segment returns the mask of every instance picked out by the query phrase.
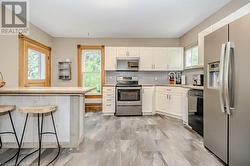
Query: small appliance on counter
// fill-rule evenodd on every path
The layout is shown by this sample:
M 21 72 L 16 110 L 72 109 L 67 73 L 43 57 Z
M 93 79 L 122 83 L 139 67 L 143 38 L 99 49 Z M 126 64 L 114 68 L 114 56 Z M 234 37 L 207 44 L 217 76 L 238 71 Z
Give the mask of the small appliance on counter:
M 175 72 L 170 72 L 168 75 L 168 84 L 172 85 L 176 84 L 176 76 Z
M 182 82 L 182 77 L 181 72 L 177 72 L 176 75 L 176 84 L 181 84 Z
M 142 85 L 139 85 L 138 82 L 138 77 L 117 77 L 116 92 L 116 110 L 115 115 L 118 116 L 141 116 L 142 114 Z
M 204 75 L 202 74 L 196 74 L 198 75 L 193 75 L 193 85 L 196 86 L 203 86 L 204 79 Z

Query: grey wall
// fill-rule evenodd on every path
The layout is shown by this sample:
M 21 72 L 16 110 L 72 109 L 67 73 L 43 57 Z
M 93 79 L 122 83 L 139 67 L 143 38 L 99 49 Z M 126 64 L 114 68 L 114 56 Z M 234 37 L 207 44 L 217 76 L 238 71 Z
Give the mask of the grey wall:
M 222 19 L 245 5 L 250 2 L 250 0 L 233 0 L 230 2 L 225 6 L 211 16 L 209 17 L 197 26 L 192 29 L 185 34 L 180 38 L 181 46 L 186 47 L 191 46 L 189 45 L 197 44 L 198 42 L 198 34 L 205 29 Z M 201 69 L 194 69 L 192 70 L 187 70 L 182 73 L 185 75 L 186 75 L 187 83 L 188 84 L 192 84 L 192 78 L 194 74 L 202 74 L 205 72 Z
M 11 87 L 17 87 L 18 85 L 19 79 L 18 81 L 19 75 L 19 51 L 18 36 L 16 35 L 0 35 L 0 71 L 4 76 L 6 83 L 7 81 L 6 86 Z M 26 36 L 28 36 L 35 40 L 36 40 L 48 46 L 52 46 L 52 37 L 35 26 L 31 24 L 30 25 L 30 34 Z
M 103 45 L 107 46 L 126 47 L 132 46 L 135 47 L 153 47 L 160 46 L 165 47 L 170 46 L 168 47 L 175 46 L 180 46 L 180 40 L 178 39 L 168 39 L 160 38 L 156 39 L 150 38 L 151 39 L 143 38 L 139 39 L 133 38 L 135 39 L 123 38 L 55 38 L 53 39 L 52 54 L 52 59 L 53 71 L 52 85 L 55 86 L 77 86 L 77 46 L 78 44 L 85 45 Z M 68 81 L 63 81 L 58 79 L 58 62 L 66 59 L 69 58 L 72 62 L 72 80 Z
M 197 26 L 192 29 L 185 34 L 180 38 L 181 42 L 181 46 L 185 47 L 197 42 L 198 40 L 198 33 L 222 19 L 245 5 L 250 2 L 250 0 L 233 0 L 230 2 L 225 6 L 211 16 L 209 17 Z

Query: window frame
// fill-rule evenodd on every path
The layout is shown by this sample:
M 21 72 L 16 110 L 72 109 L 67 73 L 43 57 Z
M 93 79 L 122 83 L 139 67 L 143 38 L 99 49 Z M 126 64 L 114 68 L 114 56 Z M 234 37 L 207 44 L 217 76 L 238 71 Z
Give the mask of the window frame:
M 101 89 L 101 93 L 100 95 L 96 95 L 90 94 L 92 95 L 86 95 L 86 98 L 102 98 L 103 92 L 103 88 L 105 81 L 105 46 L 101 45 L 102 46 L 91 46 L 81 45 L 77 45 L 78 53 L 78 87 L 82 87 L 82 76 L 81 72 L 82 66 L 82 51 L 85 50 L 100 49 L 101 51 L 101 87 L 102 91 Z
M 185 48 L 184 55 L 184 63 L 185 69 L 193 68 L 194 67 L 199 66 L 199 47 L 197 43 L 195 44 L 194 44 Z M 192 64 L 192 55 L 193 57 L 192 52 L 192 48 L 193 50 L 196 46 L 198 49 L 198 56 L 197 54 L 198 58 L 197 56 L 198 62 L 197 64 Z M 187 61 L 186 57 L 187 58 L 186 52 L 189 51 L 191 52 L 191 65 L 189 66 L 186 65 Z
M 19 61 L 19 87 L 47 87 L 51 86 L 51 48 L 28 37 L 22 34 L 19 34 L 19 52 L 20 56 Z M 37 80 L 29 80 L 28 77 L 27 73 L 28 71 L 28 50 L 30 49 L 43 53 L 46 57 L 45 61 L 46 63 L 46 74 L 45 79 Z

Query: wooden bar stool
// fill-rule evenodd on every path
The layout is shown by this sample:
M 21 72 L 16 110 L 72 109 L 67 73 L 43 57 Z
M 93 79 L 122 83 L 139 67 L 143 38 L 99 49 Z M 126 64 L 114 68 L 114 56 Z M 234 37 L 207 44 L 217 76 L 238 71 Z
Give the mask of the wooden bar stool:
M 24 159 L 38 151 L 39 152 L 38 161 L 38 166 L 40 166 L 41 155 L 42 139 L 42 135 L 48 134 L 52 134 L 55 135 L 57 143 L 58 148 L 58 152 L 54 159 L 51 161 L 50 161 L 48 165 L 52 164 L 57 158 L 59 156 L 60 152 L 60 144 L 59 142 L 54 120 L 53 113 L 58 108 L 55 106 L 46 106 L 42 107 L 23 107 L 19 109 L 20 112 L 25 113 L 26 113 L 26 117 L 24 125 L 22 134 L 19 148 L 17 156 L 15 165 L 19 165 Z M 27 122 L 29 114 L 37 114 L 38 128 L 38 134 L 39 148 L 36 150 L 28 154 L 24 157 L 18 162 L 19 157 L 22 146 L 23 140 L 24 135 L 27 124 Z M 43 124 L 44 114 L 50 114 L 52 121 L 54 132 L 43 132 Z M 41 116 L 41 125 L 40 122 L 40 114 Z
M 5 114 L 8 113 L 10 121 L 12 128 L 13 131 L 0 132 L 0 150 L 2 147 L 2 142 L 1 135 L 10 134 L 14 135 L 16 140 L 16 142 L 18 146 L 19 149 L 19 146 L 20 148 L 19 143 L 16 131 L 14 125 L 13 120 L 11 115 L 11 111 L 15 110 L 16 108 L 16 106 L 14 105 L 0 105 L 0 116 Z M 14 156 L 17 156 L 18 152 L 15 154 L 9 159 L 2 163 L 0 163 L 0 165 L 4 165 L 16 157 Z

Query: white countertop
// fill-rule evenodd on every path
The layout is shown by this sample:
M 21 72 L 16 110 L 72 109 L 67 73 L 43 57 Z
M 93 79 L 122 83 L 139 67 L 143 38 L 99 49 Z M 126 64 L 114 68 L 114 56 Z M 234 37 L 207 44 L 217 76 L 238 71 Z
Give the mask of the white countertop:
M 4 88 L 0 88 L 0 95 L 9 94 L 84 94 L 94 89 L 95 88 L 85 87 L 18 87 L 14 88 L 2 87 Z

